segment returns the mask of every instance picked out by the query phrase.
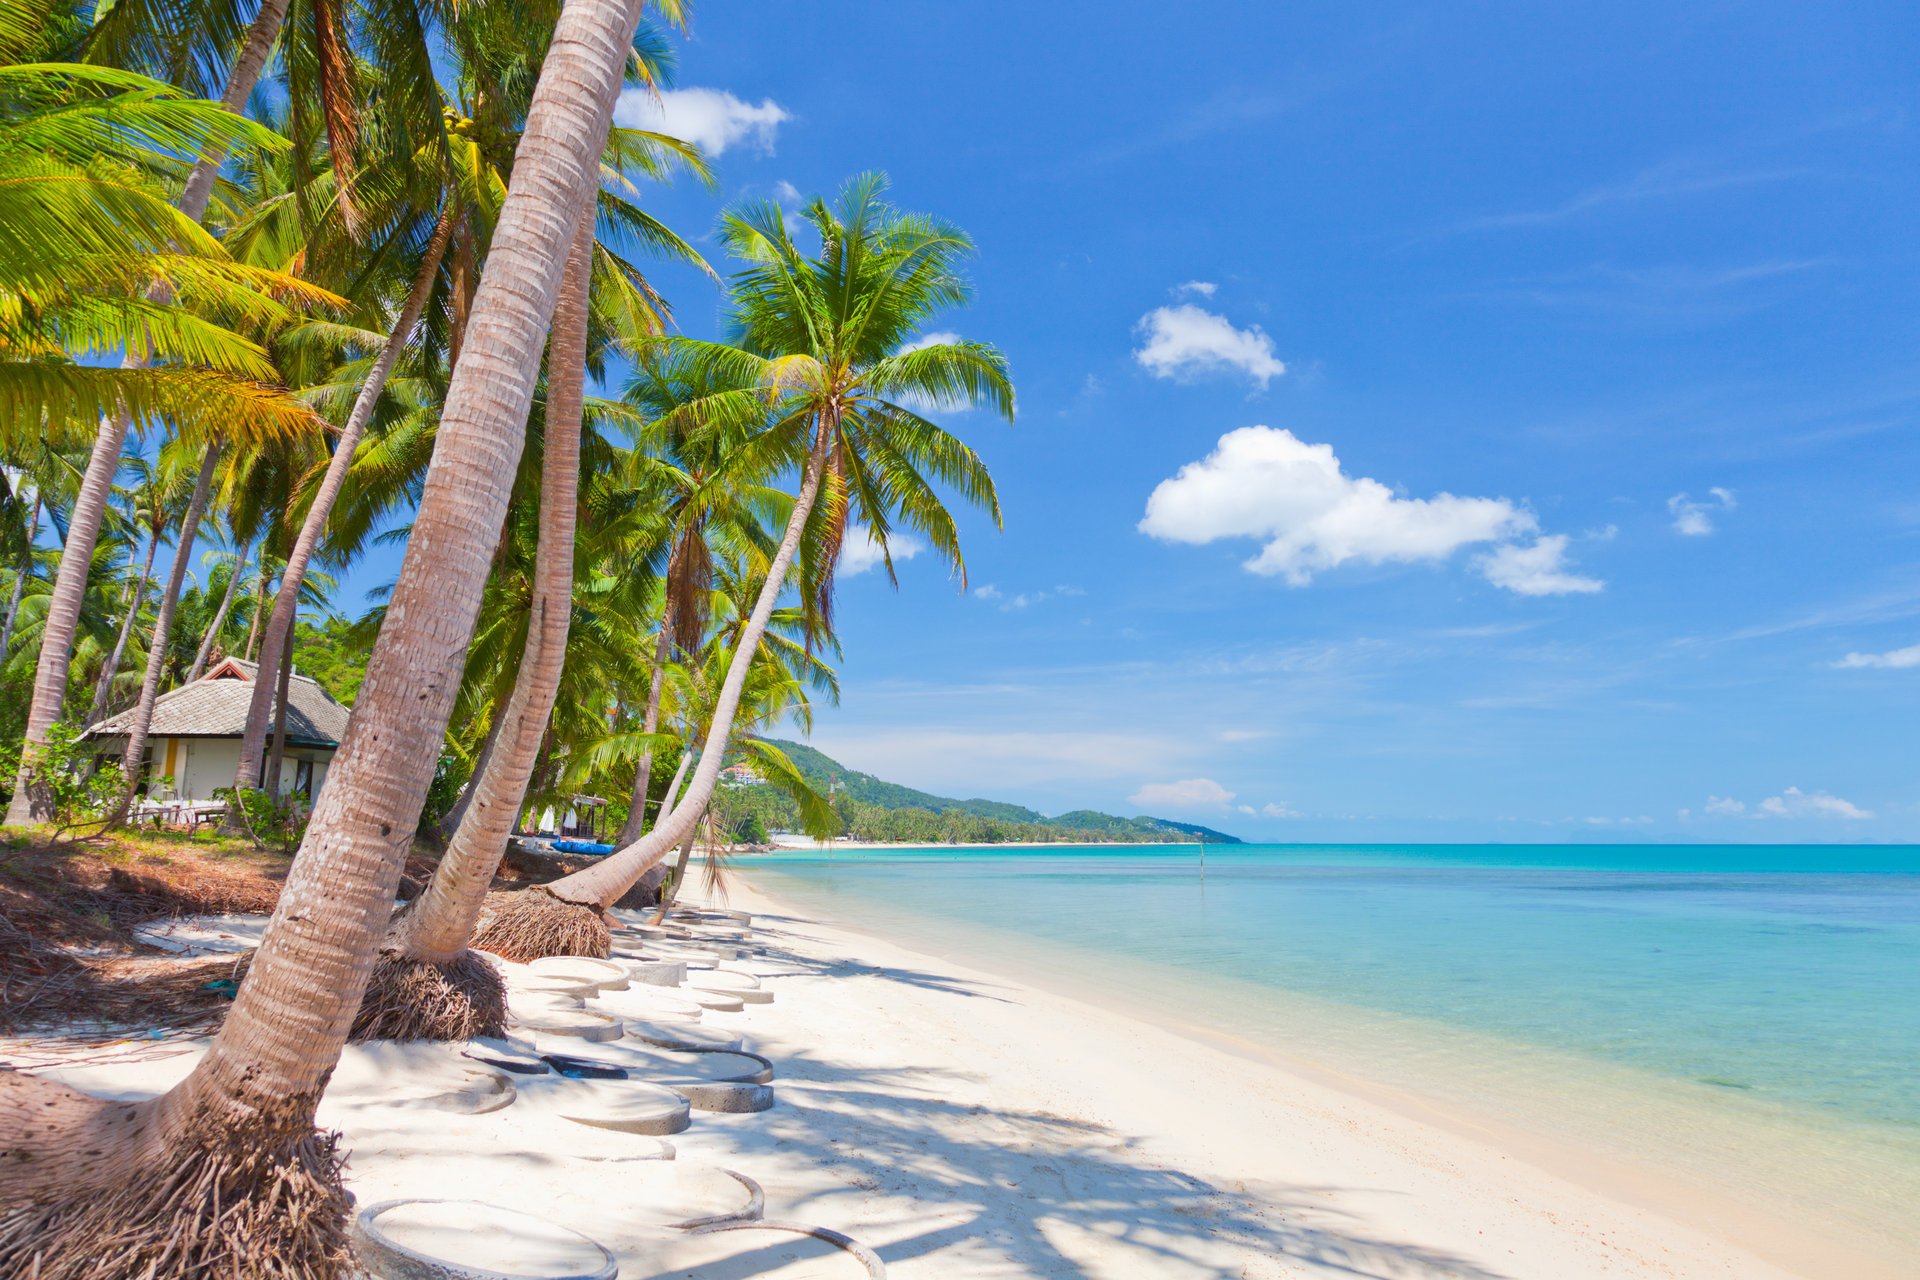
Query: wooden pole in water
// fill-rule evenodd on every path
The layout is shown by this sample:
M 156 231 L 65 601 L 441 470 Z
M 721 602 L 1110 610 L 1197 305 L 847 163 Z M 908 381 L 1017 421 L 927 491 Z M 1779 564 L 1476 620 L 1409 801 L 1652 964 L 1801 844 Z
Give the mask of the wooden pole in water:
M 1206 869 L 1205 858 L 1205 842 L 1203 834 L 1196 833 L 1196 842 L 1199 848 L 1200 879 L 1204 882 Z

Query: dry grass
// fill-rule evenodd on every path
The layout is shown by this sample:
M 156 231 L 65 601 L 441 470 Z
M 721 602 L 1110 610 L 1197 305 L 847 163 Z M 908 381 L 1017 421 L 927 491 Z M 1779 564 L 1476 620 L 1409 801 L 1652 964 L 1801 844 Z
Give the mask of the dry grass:
M 0 1030 L 75 1021 L 182 1030 L 218 1022 L 231 996 L 205 984 L 239 976 L 234 957 L 187 961 L 170 958 L 139 942 L 132 930 L 142 923 L 190 914 L 270 912 L 288 866 L 286 857 L 255 853 L 245 842 L 143 833 L 59 846 L 32 836 L 0 845 Z
M 0 1275 L 30 1280 L 338 1280 L 353 1269 L 347 1228 L 353 1205 L 342 1183 L 335 1137 L 307 1127 L 295 1136 L 227 1131 L 200 1134 L 170 1152 L 160 1167 L 130 1167 L 112 1183 L 10 1205 L 0 1220 Z
M 505 985 L 492 964 L 470 953 L 445 966 L 384 953 L 378 958 L 349 1037 L 353 1040 L 459 1040 L 504 1034 L 507 1009 Z
M 543 957 L 568 955 L 604 958 L 610 953 L 611 937 L 607 924 L 596 909 L 560 900 L 543 887 L 536 886 L 515 892 L 491 894 L 471 946 L 519 963 Z

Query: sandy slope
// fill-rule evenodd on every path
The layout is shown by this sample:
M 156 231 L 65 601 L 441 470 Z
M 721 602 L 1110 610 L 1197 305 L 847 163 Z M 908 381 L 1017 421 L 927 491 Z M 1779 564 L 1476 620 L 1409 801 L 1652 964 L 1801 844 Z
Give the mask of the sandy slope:
M 678 1140 L 684 1152 L 708 1151 L 765 1182 L 770 1212 L 836 1224 L 878 1248 L 898 1279 L 1008 1276 L 1207 1277 L 1321 1276 L 1518 1278 L 1723 1277 L 1764 1280 L 1789 1274 L 1731 1245 L 1550 1175 L 1500 1150 L 1307 1078 L 1233 1056 L 1138 1021 L 785 912 L 764 894 L 736 886 L 731 905 L 756 911 L 756 938 L 788 961 L 761 966 L 778 1002 L 750 1012 L 752 1037 L 780 1066 L 781 1107 L 744 1124 L 700 1127 Z

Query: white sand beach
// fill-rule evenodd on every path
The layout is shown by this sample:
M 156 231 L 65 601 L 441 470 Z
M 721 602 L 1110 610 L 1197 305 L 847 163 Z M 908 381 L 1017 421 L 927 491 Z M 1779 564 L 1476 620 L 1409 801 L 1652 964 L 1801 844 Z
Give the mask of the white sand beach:
M 774 1203 L 853 1232 L 880 1251 L 896 1277 L 1283 1277 L 1316 1276 L 1532 1278 L 1897 1276 L 1873 1258 L 1832 1260 L 1840 1269 L 1777 1265 L 1727 1239 L 1545 1170 L 1489 1135 L 1482 1138 L 1325 1079 L 1253 1061 L 1136 1019 L 785 910 L 736 873 L 730 905 L 754 911 L 756 932 L 791 952 L 794 973 L 767 980 L 780 1002 L 751 1014 L 756 1045 L 782 1065 L 781 1107 L 732 1136 Z M 1753 1247 L 1779 1259 L 1820 1249 L 1777 1223 Z M 1656 1203 L 1665 1189 L 1606 1171 L 1615 1188 Z
M 1585 1170 L 1524 1139 L 1330 1073 L 1246 1057 L 1136 1017 L 797 913 L 751 883 L 751 873 L 732 877 L 731 907 L 753 912 L 750 943 L 724 969 L 749 976 L 772 1002 L 714 999 L 739 979 L 696 968 L 681 988 L 636 987 L 593 998 L 600 1017 L 708 1000 L 691 1035 L 740 1040 L 772 1063 L 773 1108 L 740 1114 L 682 1103 L 657 1086 L 521 1077 L 480 1069 L 454 1045 L 375 1045 L 350 1048 L 319 1117 L 342 1133 L 349 1187 L 363 1204 L 417 1196 L 469 1199 L 539 1215 L 532 1237 L 500 1216 L 486 1251 L 560 1249 L 541 1222 L 605 1245 L 627 1278 L 853 1277 L 861 1272 L 850 1255 L 772 1224 L 820 1226 L 868 1245 L 897 1280 L 1039 1277 L 1371 1277 L 1377 1280 L 1809 1280 L 1894 1280 L 1902 1269 L 1886 1259 L 1842 1257 L 1817 1239 L 1614 1167 Z M 12 1054 L 94 1093 L 149 1097 L 185 1074 L 198 1046 L 135 1043 L 61 1064 L 56 1053 Z M 656 1072 L 664 1055 L 630 1038 L 609 1044 L 537 1032 L 542 1019 L 575 1016 L 580 1002 L 537 993 L 571 978 L 554 967 L 510 975 L 525 1044 Z M 689 1236 L 675 1225 L 741 1213 L 756 1186 L 767 1228 Z M 245 917 L 180 923 L 181 945 L 220 946 L 247 933 Z M 415 1228 L 420 1238 L 483 1247 L 458 1223 Z M 679 1109 L 684 1129 L 648 1127 L 661 1100 Z

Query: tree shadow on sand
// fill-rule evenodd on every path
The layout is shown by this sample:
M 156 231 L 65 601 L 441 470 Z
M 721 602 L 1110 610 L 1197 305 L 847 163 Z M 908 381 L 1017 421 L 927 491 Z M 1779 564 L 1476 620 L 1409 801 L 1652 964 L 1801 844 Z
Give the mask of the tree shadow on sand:
M 844 1185 L 779 1206 L 778 1214 L 850 1226 L 860 1201 L 876 1188 L 916 1206 L 913 1220 L 869 1218 L 860 1228 L 890 1264 L 925 1257 L 938 1273 L 1181 1277 L 1329 1275 L 1386 1280 L 1504 1280 L 1503 1275 L 1462 1257 L 1369 1233 L 1358 1218 L 1330 1205 L 1341 1193 L 1376 1189 L 1262 1183 L 1225 1186 L 1160 1166 L 1119 1132 L 1044 1111 L 1014 1111 L 951 1101 L 956 1094 L 978 1091 L 979 1077 L 939 1067 L 909 1065 L 882 1071 L 850 1067 L 827 1054 L 785 1053 L 779 1061 L 781 1106 L 760 1116 L 759 1145 L 830 1168 Z

